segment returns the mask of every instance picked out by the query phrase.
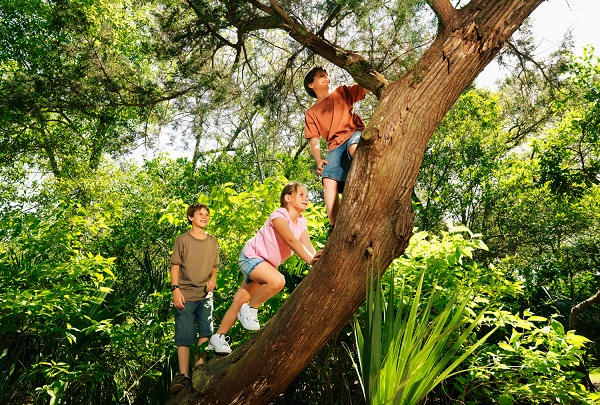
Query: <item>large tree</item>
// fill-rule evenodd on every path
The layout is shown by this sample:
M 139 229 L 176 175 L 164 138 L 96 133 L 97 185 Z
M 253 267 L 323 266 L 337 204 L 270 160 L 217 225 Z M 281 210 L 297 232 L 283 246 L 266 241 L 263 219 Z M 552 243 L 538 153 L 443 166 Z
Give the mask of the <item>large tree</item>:
M 295 15 L 300 3 L 251 0 L 245 3 L 223 1 L 224 19 L 238 30 L 238 39 L 257 29 L 278 29 L 286 31 L 294 40 L 350 73 L 357 82 L 370 89 L 379 97 L 379 102 L 362 137 L 350 174 L 335 232 L 331 235 L 319 261 L 274 317 L 264 328 L 227 357 L 206 364 L 193 374 L 193 388 L 182 392 L 176 399 L 176 403 L 251 404 L 267 403 L 284 390 L 316 354 L 349 319 L 365 298 L 365 283 L 369 269 L 384 272 L 392 260 L 402 254 L 412 234 L 413 222 L 411 195 L 425 148 L 437 125 L 459 96 L 494 57 L 513 33 L 543 0 L 473 0 L 458 10 L 447 0 L 429 0 L 428 4 L 437 16 L 438 26 L 437 36 L 422 56 L 405 75 L 388 84 L 365 57 L 336 45 L 334 41 L 326 39 L 327 24 L 318 32 L 312 32 Z M 354 2 L 340 2 L 333 8 L 332 19 L 351 6 Z M 188 0 L 199 14 L 207 2 Z M 248 14 L 254 18 L 243 19 Z

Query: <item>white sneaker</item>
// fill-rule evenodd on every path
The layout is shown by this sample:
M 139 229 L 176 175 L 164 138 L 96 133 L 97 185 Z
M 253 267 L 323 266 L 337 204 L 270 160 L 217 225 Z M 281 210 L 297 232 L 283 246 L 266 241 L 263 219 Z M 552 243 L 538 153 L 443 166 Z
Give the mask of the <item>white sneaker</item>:
M 244 303 L 240 310 L 238 314 L 238 318 L 244 328 L 250 330 L 260 330 L 259 322 L 257 318 L 257 314 L 258 310 L 255 308 L 250 307 L 247 303 Z
M 207 350 L 214 350 L 218 354 L 230 354 L 232 351 L 229 345 L 228 341 L 230 340 L 229 336 L 222 334 L 214 334 L 210 337 L 208 347 L 207 345 Z

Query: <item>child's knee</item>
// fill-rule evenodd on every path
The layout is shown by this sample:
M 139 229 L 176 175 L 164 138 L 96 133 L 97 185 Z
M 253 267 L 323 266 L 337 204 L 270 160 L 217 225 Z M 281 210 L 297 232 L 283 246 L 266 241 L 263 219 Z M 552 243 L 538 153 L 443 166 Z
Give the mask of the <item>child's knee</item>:
M 250 299 L 250 295 L 247 291 L 243 289 L 239 289 L 234 296 L 233 301 L 232 303 L 235 305 L 239 305 L 240 307 Z
M 280 291 L 284 288 L 285 284 L 285 278 L 284 276 L 280 274 L 279 277 L 276 277 L 274 282 L 273 285 L 273 289 Z
M 351 146 L 350 144 L 348 151 L 351 158 L 353 158 L 358 144 L 352 144 Z
M 323 189 L 324 193 L 331 194 L 337 194 L 338 185 L 338 181 L 337 181 L 333 179 L 324 179 L 323 184 Z

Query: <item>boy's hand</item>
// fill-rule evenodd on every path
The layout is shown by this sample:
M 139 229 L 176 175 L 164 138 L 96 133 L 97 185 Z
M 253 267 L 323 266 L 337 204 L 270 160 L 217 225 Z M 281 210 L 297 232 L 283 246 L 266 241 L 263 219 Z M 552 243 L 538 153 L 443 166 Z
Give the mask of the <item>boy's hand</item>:
M 324 169 L 324 165 L 328 164 L 328 161 L 323 159 L 319 159 L 321 160 L 317 161 L 317 171 L 319 175 L 322 175 L 322 173 Z
M 173 294 L 173 303 L 176 309 L 184 309 L 185 299 L 179 288 L 178 288 L 174 290 Z
M 210 292 L 214 290 L 216 287 L 216 281 L 210 279 L 207 281 L 206 288 L 206 292 Z

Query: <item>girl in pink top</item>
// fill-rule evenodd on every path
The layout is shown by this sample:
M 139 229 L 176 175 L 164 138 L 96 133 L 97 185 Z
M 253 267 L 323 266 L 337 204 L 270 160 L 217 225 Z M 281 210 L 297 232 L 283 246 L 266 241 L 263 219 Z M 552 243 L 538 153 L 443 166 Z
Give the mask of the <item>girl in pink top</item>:
M 295 253 L 311 266 L 318 260 L 321 252 L 316 252 L 310 240 L 307 229 L 307 220 L 300 214 L 307 208 L 308 200 L 307 189 L 295 181 L 285 186 L 280 197 L 280 208 L 274 211 L 253 239 L 248 241 L 241 253 L 238 261 L 241 270 L 245 277 L 221 323 L 217 331 L 210 339 L 208 349 L 220 354 L 227 354 L 232 353 L 225 334 L 231 329 L 237 317 L 245 328 L 251 330 L 259 330 L 260 326 L 257 317 L 257 308 L 284 288 L 285 281 L 284 277 L 276 268 Z

